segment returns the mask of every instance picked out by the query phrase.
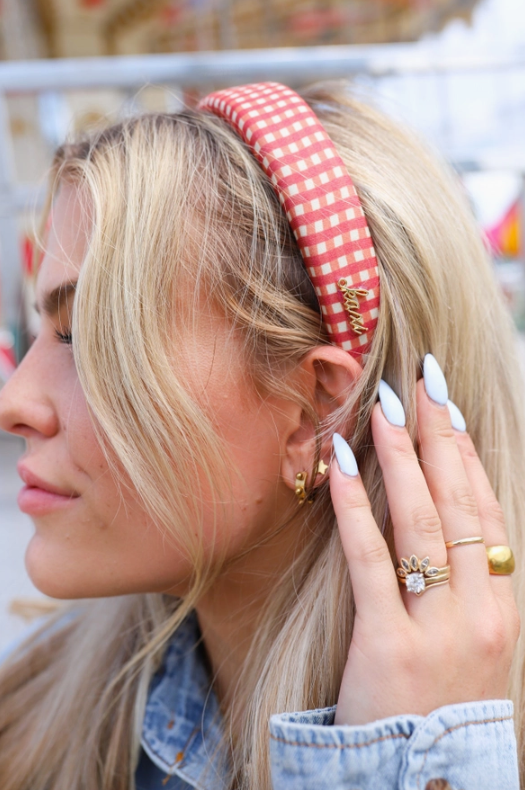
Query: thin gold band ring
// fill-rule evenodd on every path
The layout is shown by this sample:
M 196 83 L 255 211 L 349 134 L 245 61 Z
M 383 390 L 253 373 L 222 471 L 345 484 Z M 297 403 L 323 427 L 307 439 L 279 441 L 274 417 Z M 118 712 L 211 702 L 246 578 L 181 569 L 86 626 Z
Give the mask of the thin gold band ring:
M 445 547 L 448 549 L 461 545 L 467 545 L 479 543 L 484 543 L 484 538 L 480 536 L 474 537 L 469 537 L 452 541 L 445 542 Z
M 510 547 L 505 545 L 499 545 L 495 546 L 487 546 L 486 549 L 489 571 L 490 575 L 509 575 L 513 573 L 515 569 L 515 559 L 512 551 Z M 484 543 L 484 538 L 480 536 L 475 536 L 446 542 L 445 545 L 447 549 L 453 548 L 462 545 L 469 545 L 479 543 Z

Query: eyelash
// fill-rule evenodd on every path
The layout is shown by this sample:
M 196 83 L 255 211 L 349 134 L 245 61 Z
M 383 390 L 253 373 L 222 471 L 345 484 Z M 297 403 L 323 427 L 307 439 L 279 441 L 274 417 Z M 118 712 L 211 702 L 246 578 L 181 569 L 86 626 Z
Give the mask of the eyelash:
M 55 330 L 55 334 L 61 343 L 63 343 L 67 345 L 71 345 L 72 343 L 72 334 L 71 332 L 67 332 L 63 333 L 56 329 Z

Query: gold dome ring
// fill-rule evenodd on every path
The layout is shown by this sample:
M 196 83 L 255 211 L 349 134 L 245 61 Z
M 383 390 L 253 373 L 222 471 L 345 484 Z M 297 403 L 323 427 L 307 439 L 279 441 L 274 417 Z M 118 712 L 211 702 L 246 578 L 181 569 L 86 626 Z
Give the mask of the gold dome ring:
M 515 569 L 515 559 L 512 551 L 510 547 L 505 545 L 488 546 L 486 550 L 489 568 L 489 573 L 492 575 L 509 575 L 513 573 Z
M 489 573 L 492 575 L 509 575 L 513 573 L 515 569 L 515 559 L 512 551 L 510 547 L 505 545 L 487 546 L 486 551 L 488 561 Z M 447 549 L 465 545 L 471 545 L 477 543 L 484 543 L 484 538 L 480 536 L 469 537 L 447 542 L 445 545 Z

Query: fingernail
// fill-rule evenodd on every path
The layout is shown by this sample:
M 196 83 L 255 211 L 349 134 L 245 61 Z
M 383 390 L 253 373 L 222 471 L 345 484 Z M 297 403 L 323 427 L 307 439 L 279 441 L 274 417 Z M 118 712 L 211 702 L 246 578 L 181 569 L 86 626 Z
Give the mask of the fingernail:
M 447 404 L 451 419 L 452 427 L 456 430 L 462 432 L 466 432 L 466 423 L 464 418 L 461 412 L 457 406 L 450 400 L 448 400 Z
M 342 436 L 337 433 L 334 433 L 333 438 L 333 444 L 338 464 L 341 471 L 344 474 L 351 477 L 356 477 L 358 474 L 358 469 L 355 457 L 349 445 Z
M 423 367 L 424 383 L 427 394 L 433 401 L 442 406 L 447 405 L 448 395 L 448 390 L 446 381 L 442 371 L 435 357 L 431 354 L 426 354 Z
M 406 423 L 405 413 L 401 402 L 398 397 L 389 385 L 382 379 L 379 384 L 379 397 L 383 414 L 390 424 L 399 427 L 404 427 Z

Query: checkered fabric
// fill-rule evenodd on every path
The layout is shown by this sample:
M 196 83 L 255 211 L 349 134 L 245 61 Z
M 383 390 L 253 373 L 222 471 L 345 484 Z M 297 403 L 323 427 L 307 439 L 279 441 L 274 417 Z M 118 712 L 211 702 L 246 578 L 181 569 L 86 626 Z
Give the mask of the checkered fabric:
M 368 225 L 353 183 L 343 162 L 315 114 L 299 95 L 280 83 L 261 83 L 232 88 L 209 94 L 198 105 L 225 119 L 249 146 L 271 180 L 293 231 L 320 303 L 325 326 L 333 342 L 357 357 L 368 352 L 377 321 L 379 306 L 379 286 L 378 265 Z M 343 292 L 341 280 L 346 280 L 346 287 L 353 293 Z

